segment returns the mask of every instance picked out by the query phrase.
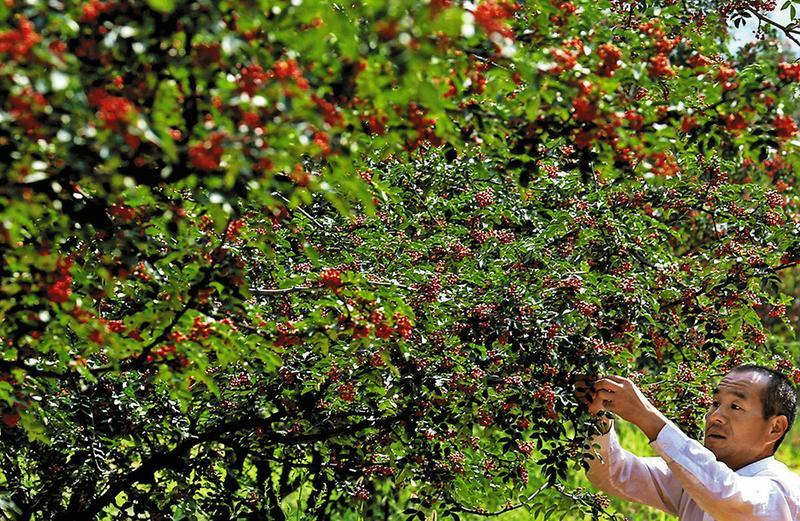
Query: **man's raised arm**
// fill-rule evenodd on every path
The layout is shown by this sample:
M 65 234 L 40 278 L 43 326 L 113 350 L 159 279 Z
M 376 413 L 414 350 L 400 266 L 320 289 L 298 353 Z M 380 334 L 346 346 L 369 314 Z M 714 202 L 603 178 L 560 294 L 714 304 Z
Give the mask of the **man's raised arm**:
M 647 458 L 638 457 L 621 448 L 611 420 L 602 417 L 600 422 L 605 434 L 595 436 L 590 442 L 597 447 L 590 452 L 594 455 L 588 462 L 587 478 L 598 489 L 625 500 L 647 505 L 677 516 L 682 491 L 680 485 L 672 475 L 666 463 L 659 457 Z M 596 416 L 603 410 L 602 403 L 597 400 L 591 401 L 585 400 L 591 413 Z M 578 382 L 576 387 L 580 397 L 584 398 L 587 394 L 582 386 L 589 386 L 592 382 Z
M 791 521 L 798 518 L 800 505 L 798 492 L 786 487 L 779 476 L 768 473 L 759 475 L 738 474 L 726 464 L 717 460 L 717 456 L 710 450 L 687 436 L 655 409 L 630 380 L 615 376 L 608 376 L 594 382 L 594 388 L 588 395 L 593 406 L 590 410 L 601 408 L 615 414 L 640 428 L 650 439 L 651 445 L 662 458 L 670 473 L 671 483 L 677 482 L 685 493 L 704 511 L 716 519 L 728 521 Z M 610 471 L 615 471 L 613 459 L 615 455 L 613 447 L 609 457 L 612 461 Z M 617 480 L 629 479 L 636 476 L 615 476 Z

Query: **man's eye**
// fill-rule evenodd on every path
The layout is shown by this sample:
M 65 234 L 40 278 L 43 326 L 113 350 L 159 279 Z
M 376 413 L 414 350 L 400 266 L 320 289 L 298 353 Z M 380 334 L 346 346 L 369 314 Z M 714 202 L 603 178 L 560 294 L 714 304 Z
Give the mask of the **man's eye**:
M 713 408 L 717 408 L 719 406 L 719 402 L 717 401 L 712 401 L 712 406 Z
M 732 409 L 737 410 L 741 410 L 741 407 L 737 404 L 733 404 L 732 407 Z

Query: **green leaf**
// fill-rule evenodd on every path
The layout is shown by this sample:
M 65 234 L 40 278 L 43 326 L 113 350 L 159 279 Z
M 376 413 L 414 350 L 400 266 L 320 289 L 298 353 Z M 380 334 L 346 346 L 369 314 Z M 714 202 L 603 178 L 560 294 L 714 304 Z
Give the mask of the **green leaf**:
M 175 4 L 175 0 L 147 0 L 148 5 L 155 10 L 162 13 L 166 14 L 170 13 L 174 10 Z

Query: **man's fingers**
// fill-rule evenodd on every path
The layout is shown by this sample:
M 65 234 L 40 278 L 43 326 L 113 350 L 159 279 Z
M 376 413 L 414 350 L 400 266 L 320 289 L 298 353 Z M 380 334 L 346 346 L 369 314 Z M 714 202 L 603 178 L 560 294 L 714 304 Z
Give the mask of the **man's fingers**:
M 622 377 L 615 375 L 607 375 L 603 377 L 610 380 L 622 385 L 629 384 L 632 382 L 627 378 Z
M 624 390 L 624 386 L 606 377 L 594 382 L 594 388 L 597 390 L 604 390 L 614 392 L 620 392 Z
M 593 399 L 603 402 L 610 402 L 614 400 L 617 395 L 613 392 L 602 390 L 595 392 Z

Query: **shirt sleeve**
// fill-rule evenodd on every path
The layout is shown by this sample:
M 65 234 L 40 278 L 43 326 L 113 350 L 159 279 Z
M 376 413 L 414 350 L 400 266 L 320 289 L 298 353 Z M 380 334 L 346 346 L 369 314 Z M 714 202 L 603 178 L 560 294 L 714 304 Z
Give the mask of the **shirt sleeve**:
M 737 474 L 725 464 L 717 461 L 713 453 L 698 442 L 689 438 L 673 424 L 667 423 L 659 433 L 657 439 L 650 444 L 667 464 L 672 473 L 684 490 L 702 510 L 717 519 L 729 521 L 773 521 L 794 519 L 792 512 L 798 506 L 790 504 L 789 499 L 774 478 L 765 476 L 742 476 Z
M 680 483 L 672 476 L 672 472 L 664 461 L 658 457 L 647 458 L 635 456 L 621 447 L 613 427 L 606 434 L 592 438 L 591 443 L 598 446 L 593 459 L 588 460 L 589 468 L 586 476 L 593 485 L 607 493 L 628 501 L 645 504 L 677 516 L 682 492 Z

